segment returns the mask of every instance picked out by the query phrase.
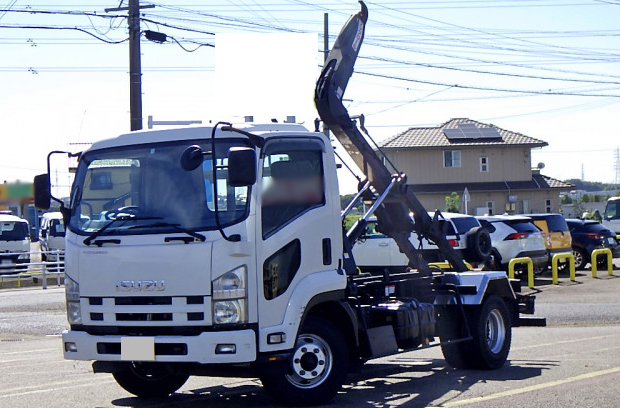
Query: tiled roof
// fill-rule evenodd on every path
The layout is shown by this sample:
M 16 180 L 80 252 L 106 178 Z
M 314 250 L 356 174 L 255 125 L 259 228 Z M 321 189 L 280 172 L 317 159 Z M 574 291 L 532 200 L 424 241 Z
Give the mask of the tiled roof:
M 478 182 L 469 183 L 415 184 L 408 185 L 413 189 L 414 193 L 444 193 L 449 194 L 452 192 L 461 192 L 466 186 L 470 193 L 481 192 L 499 192 L 504 191 L 508 192 L 532 190 L 552 189 L 567 190 L 574 189 L 574 185 L 549 177 L 534 173 L 531 180 L 522 181 Z
M 452 146 L 468 147 L 471 146 L 496 146 L 519 145 L 534 147 L 543 147 L 549 144 L 541 140 L 526 136 L 522 134 L 502 129 L 491 124 L 486 124 L 465 118 L 454 118 L 437 127 L 431 127 L 411 128 L 397 135 L 378 143 L 381 149 L 430 148 Z M 491 127 L 496 129 L 502 138 L 458 139 L 449 140 L 444 133 L 443 129 L 457 129 L 460 124 L 471 124 L 475 125 L 479 128 Z

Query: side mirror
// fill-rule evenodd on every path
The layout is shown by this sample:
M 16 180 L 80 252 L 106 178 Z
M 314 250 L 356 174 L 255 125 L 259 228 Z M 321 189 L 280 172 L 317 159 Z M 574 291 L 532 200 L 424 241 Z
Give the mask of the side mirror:
M 229 149 L 228 162 L 228 184 L 233 187 L 239 187 L 250 186 L 256 183 L 256 154 L 255 150 L 247 147 L 233 147 Z
M 180 164 L 183 169 L 187 171 L 192 171 L 199 167 L 203 162 L 204 153 L 200 147 L 196 145 L 192 145 L 185 149 L 182 154 L 180 160 Z
M 51 204 L 50 179 L 48 174 L 43 174 L 35 176 L 33 186 L 34 184 L 34 203 L 36 208 L 43 210 L 48 210 Z

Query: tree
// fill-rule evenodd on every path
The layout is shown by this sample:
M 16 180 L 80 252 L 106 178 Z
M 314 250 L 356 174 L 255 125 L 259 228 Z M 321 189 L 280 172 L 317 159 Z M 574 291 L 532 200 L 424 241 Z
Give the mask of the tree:
M 460 212 L 461 208 L 461 201 L 460 197 L 456 192 L 452 192 L 450 195 L 445 197 L 445 206 L 444 211 L 449 212 L 456 212 L 456 213 Z

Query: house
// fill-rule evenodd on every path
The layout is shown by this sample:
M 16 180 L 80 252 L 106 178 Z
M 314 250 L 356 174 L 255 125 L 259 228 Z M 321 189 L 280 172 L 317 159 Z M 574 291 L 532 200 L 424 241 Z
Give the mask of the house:
M 444 210 L 446 197 L 455 192 L 462 198 L 470 198 L 462 204 L 461 212 L 477 215 L 485 214 L 559 212 L 559 193 L 574 189 L 573 185 L 540 174 L 543 164 L 533 169 L 531 161 L 531 149 L 547 146 L 547 142 L 465 118 L 455 118 L 437 127 L 411 128 L 400 134 L 380 142 L 379 147 L 399 171 L 407 174 L 407 182 L 426 208 Z

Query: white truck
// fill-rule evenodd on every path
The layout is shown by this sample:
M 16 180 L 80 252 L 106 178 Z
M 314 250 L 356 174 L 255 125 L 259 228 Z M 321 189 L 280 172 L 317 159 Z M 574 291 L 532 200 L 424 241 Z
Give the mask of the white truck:
M 343 234 L 336 161 L 329 137 L 294 124 L 245 125 L 236 127 L 229 124 L 168 130 L 135 132 L 92 144 L 80 157 L 68 207 L 62 207 L 66 227 L 66 304 L 70 329 L 63 333 L 64 357 L 75 360 L 92 360 L 94 372 L 109 372 L 125 390 L 140 397 L 167 396 L 181 387 L 190 375 L 258 377 L 272 397 L 287 404 L 317 405 L 330 400 L 345 382 L 348 374 L 370 359 L 423 347 L 441 346 L 448 363 L 455 367 L 494 369 L 503 366 L 510 349 L 512 325 L 544 325 L 544 318 L 521 317 L 520 313 L 534 314 L 534 297 L 519 294 L 519 282 L 508 280 L 504 272 L 470 272 L 437 227 L 437 220 L 430 217 L 404 183 L 404 174 L 389 172 L 362 136 L 340 102 L 363 37 L 367 11 L 362 2 L 362 11 L 352 17 L 339 35 L 317 85 L 315 100 L 320 117 L 362 165 L 367 177 L 359 194 L 371 205 L 367 214 L 349 231 Z M 375 213 L 380 230 L 397 241 L 413 268 L 403 273 L 375 276 L 358 273 L 350 248 L 364 230 L 366 218 Z M 430 236 L 458 272 L 433 273 L 407 239 L 412 230 Z M 36 205 L 42 209 L 50 204 L 49 174 L 35 177 Z
M 31 242 L 29 232 L 29 225 L 27 221 L 23 219 L 13 215 L 9 212 L 1 211 L 0 214 L 0 274 L 10 274 L 26 270 L 30 261 L 30 246 Z
M 611 230 L 615 232 L 616 235 L 620 235 L 620 197 L 612 197 L 607 200 L 606 205 L 603 216 L 602 224 Z

